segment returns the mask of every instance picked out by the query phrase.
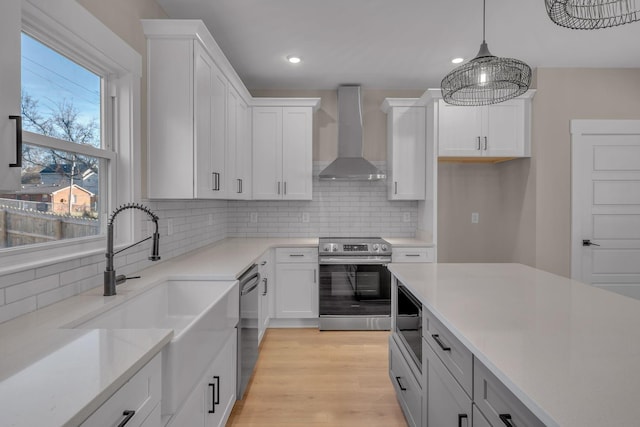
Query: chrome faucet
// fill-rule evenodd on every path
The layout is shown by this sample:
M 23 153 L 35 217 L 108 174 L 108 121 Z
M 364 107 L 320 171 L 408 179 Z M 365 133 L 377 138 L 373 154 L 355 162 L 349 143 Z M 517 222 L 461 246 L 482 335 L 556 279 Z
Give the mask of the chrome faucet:
M 139 244 L 149 239 L 153 238 L 152 254 L 148 259 L 152 261 L 160 260 L 159 247 L 158 216 L 153 213 L 150 209 L 142 205 L 133 203 L 129 203 L 120 206 L 113 212 L 109 219 L 107 227 L 107 251 L 105 255 L 107 259 L 106 264 L 106 268 L 104 272 L 104 296 L 111 296 L 116 295 L 116 285 L 123 283 L 127 280 L 125 275 L 116 275 L 113 259 L 115 255 L 123 251 Z M 113 226 L 115 217 L 121 212 L 127 209 L 138 209 L 148 214 L 152 219 L 155 225 L 155 230 L 152 236 L 146 238 L 115 252 L 113 246 Z

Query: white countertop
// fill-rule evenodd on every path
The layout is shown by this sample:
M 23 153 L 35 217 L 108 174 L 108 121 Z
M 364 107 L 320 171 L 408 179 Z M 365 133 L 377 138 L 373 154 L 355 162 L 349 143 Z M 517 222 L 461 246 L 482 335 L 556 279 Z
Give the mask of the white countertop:
M 7 322 L 0 324 L 0 426 L 76 426 L 96 409 L 170 341 L 173 335 L 173 330 L 104 330 L 64 329 L 67 325 L 81 318 L 102 312 L 129 299 L 164 279 L 189 278 L 200 280 L 234 280 L 270 247 L 312 247 L 318 244 L 318 239 L 248 239 L 234 238 L 224 240 L 173 259 L 162 262 L 140 272 L 141 277 L 118 286 L 116 296 L 104 297 L 102 286 Z
M 435 315 L 537 416 L 548 426 L 577 427 L 640 426 L 640 301 L 625 297 L 520 264 L 390 264 L 389 268 L 421 301 Z
M 416 238 L 407 238 L 387 237 L 382 238 L 393 246 L 404 247 L 431 247 L 435 246 L 433 242 L 430 242 Z

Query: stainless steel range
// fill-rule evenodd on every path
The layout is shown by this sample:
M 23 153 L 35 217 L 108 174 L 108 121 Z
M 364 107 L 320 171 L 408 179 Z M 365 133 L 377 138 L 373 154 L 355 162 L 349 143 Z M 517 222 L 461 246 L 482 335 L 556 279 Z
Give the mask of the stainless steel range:
M 391 276 L 386 266 L 391 260 L 391 244 L 380 238 L 319 238 L 319 330 L 390 330 L 391 298 L 390 292 L 391 284 Z

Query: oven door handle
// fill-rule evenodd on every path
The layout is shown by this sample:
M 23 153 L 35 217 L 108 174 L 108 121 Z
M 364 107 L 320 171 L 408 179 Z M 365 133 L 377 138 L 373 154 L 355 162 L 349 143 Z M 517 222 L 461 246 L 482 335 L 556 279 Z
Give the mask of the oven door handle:
M 348 258 L 319 258 L 319 265 L 333 265 L 348 264 L 361 265 L 365 264 L 376 265 L 381 265 L 385 266 L 392 261 L 389 259 L 370 259 Z

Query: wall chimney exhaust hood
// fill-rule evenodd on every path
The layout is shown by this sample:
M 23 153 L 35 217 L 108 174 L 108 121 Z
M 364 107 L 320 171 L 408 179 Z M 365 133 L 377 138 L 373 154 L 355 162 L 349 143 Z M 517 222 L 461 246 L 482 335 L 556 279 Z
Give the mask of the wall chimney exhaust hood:
M 319 174 L 319 180 L 376 180 L 385 179 L 386 175 L 363 157 L 363 131 L 360 92 L 360 86 L 345 86 L 338 87 L 338 157 Z

